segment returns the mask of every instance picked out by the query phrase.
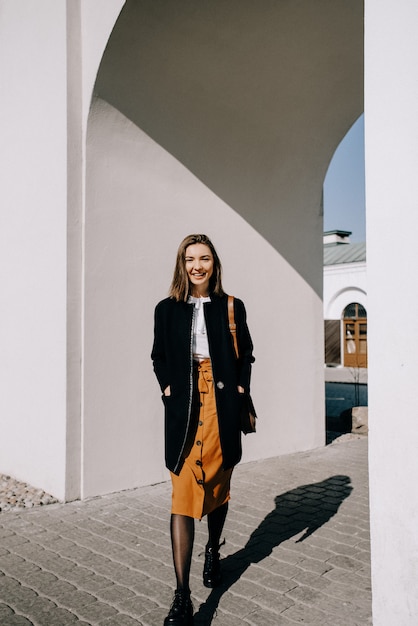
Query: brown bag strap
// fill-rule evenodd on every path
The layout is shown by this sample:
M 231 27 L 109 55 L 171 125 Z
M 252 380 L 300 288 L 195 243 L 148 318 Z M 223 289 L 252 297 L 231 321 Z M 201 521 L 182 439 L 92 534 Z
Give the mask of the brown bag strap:
M 237 360 L 239 358 L 239 354 L 238 347 L 236 331 L 236 325 L 234 315 L 234 297 L 230 295 L 228 297 L 228 313 L 229 327 L 233 340 L 234 348 Z

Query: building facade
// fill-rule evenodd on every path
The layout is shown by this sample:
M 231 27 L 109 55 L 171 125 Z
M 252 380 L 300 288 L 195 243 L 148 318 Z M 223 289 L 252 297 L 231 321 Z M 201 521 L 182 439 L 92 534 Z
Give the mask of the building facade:
M 349 237 L 352 233 L 345 231 L 330 231 L 324 234 L 324 309 L 325 364 L 329 366 L 341 366 L 355 368 L 367 368 L 367 287 L 366 264 L 366 243 L 350 243 Z

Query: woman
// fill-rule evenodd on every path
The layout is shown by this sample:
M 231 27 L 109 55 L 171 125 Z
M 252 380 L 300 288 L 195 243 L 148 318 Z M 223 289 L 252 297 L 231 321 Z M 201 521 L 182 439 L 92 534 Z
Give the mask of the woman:
M 209 536 L 205 551 L 203 584 L 210 588 L 220 585 L 219 545 L 228 507 L 231 473 L 241 457 L 240 409 L 244 394 L 249 393 L 252 356 L 252 341 L 247 327 L 245 307 L 240 300 L 234 299 L 234 310 L 240 357 L 236 359 L 228 321 L 227 303 L 228 299 L 222 288 L 220 260 L 210 239 L 204 235 L 190 235 L 183 240 L 179 248 L 169 297 L 161 301 L 155 309 L 155 330 L 152 357 L 155 373 L 162 390 L 165 409 L 165 457 L 172 481 L 171 535 L 173 559 L 177 585 L 170 611 L 164 622 L 164 626 L 188 626 L 193 623 L 193 608 L 190 598 L 189 577 L 194 537 L 194 520 L 207 515 Z

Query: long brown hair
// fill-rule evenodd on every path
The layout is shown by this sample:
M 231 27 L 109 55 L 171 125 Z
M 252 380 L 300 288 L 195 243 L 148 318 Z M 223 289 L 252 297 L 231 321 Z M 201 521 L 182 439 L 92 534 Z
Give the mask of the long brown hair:
M 212 255 L 214 263 L 213 272 L 209 282 L 209 292 L 221 296 L 224 292 L 222 286 L 222 268 L 220 260 L 214 247 L 210 239 L 205 234 L 193 234 L 184 238 L 178 249 L 173 278 L 169 293 L 170 297 L 178 301 L 187 301 L 189 295 L 190 289 L 189 279 L 186 270 L 186 265 L 185 260 L 187 247 L 196 244 L 203 244 L 209 247 Z

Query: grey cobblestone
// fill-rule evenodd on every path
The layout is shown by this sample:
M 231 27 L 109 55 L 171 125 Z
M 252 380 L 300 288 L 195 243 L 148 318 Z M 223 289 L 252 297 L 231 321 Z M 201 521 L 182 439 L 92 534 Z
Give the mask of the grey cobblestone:
M 284 611 L 282 615 L 286 618 L 290 620 L 290 623 L 304 624 L 308 624 L 311 626 L 323 626 L 327 624 L 327 613 L 311 606 L 304 605 L 303 603 L 297 603 Z M 351 624 L 352 622 L 346 620 L 346 624 Z M 333 622 L 329 622 L 330 626 L 333 626 Z
M 269 592 L 266 590 L 253 596 L 252 597 L 252 601 L 264 610 L 266 609 L 270 611 L 274 615 L 283 611 L 288 608 L 294 604 L 293 600 L 279 593 L 275 592 Z
M 248 624 L 248 622 L 236 617 L 236 616 L 223 612 L 219 611 L 215 618 L 213 622 L 214 626 L 242 626 Z M 163 622 L 159 621 L 158 626 Z
M 224 581 L 220 589 L 208 590 L 202 586 L 203 549 L 206 542 L 206 522 L 196 523 L 196 544 L 193 557 L 191 577 L 196 626 L 294 626 L 300 624 L 315 626 L 366 626 L 371 623 L 370 559 L 367 477 L 367 438 L 341 442 L 321 449 L 239 466 L 234 473 L 230 510 L 225 529 L 226 544 L 222 549 Z M 19 507 L 0 513 L 0 626 L 161 626 L 171 601 L 174 585 L 169 532 L 170 486 L 169 482 L 69 504 L 53 503 L 47 506 Z
M 99 626 L 144 626 L 142 622 L 129 616 L 125 614 L 117 614 L 119 615 L 115 618 L 112 617 L 101 622 Z
M 97 602 L 82 606 L 77 608 L 77 614 L 89 624 L 100 624 L 104 620 L 108 618 L 119 614 L 118 610 L 108 604 L 103 602 L 97 601 Z
M 251 626 L 289 626 L 293 623 L 286 618 L 281 615 L 277 615 L 271 612 L 262 609 L 258 609 L 253 612 L 246 618 L 245 623 L 251 624 Z
M 9 606 L 0 602 L 0 623 L 5 623 L 7 620 L 7 618 L 13 615 L 13 611 L 11 610 Z
M 33 622 L 32 622 L 23 616 L 21 615 L 15 614 L 13 611 L 12 613 L 8 615 L 5 618 L 4 624 L 7 624 L 7 626 L 33 626 Z

